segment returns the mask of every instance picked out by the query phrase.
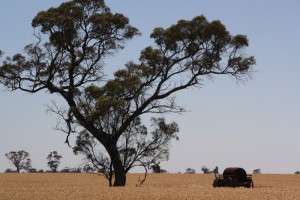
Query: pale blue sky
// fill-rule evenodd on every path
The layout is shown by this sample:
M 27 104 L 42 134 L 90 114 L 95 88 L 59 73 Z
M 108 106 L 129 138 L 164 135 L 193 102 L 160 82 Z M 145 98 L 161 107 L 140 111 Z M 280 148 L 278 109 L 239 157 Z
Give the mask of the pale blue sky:
M 232 34 L 247 34 L 251 44 L 245 53 L 255 56 L 257 61 L 255 68 L 257 72 L 253 75 L 253 79 L 238 85 L 234 79 L 226 77 L 217 77 L 212 81 L 205 81 L 203 88 L 181 92 L 177 94 L 178 102 L 186 107 L 190 112 L 179 115 L 165 115 L 168 121 L 174 120 L 180 125 L 180 140 L 173 143 L 171 150 L 171 157 L 168 162 L 162 163 L 162 167 L 170 172 L 184 172 L 186 168 L 191 167 L 200 173 L 203 165 L 211 169 L 218 165 L 221 171 L 226 167 L 233 166 L 244 167 L 248 173 L 259 167 L 263 173 L 292 173 L 300 169 L 300 68 L 299 64 L 300 52 L 300 0 L 254 0 L 250 1 L 232 0 L 190 0 L 186 1 L 178 0 L 154 0 L 150 1 L 140 0 L 111 0 L 106 2 L 113 12 L 120 12 L 130 18 L 131 24 L 137 27 L 143 35 L 129 42 L 126 48 L 107 61 L 107 73 L 112 72 L 131 60 L 137 60 L 139 52 L 145 47 L 154 43 L 148 38 L 152 30 L 158 26 L 167 27 L 180 19 L 190 19 L 197 15 L 203 14 L 210 20 L 220 19 Z M 8 151 L 25 149 L 31 156 L 33 167 L 47 169 L 46 156 L 51 150 L 56 150 L 63 156 L 61 167 L 77 167 L 81 162 L 81 158 L 73 155 L 72 151 L 64 143 L 65 136 L 51 128 L 56 124 L 57 117 L 53 114 L 46 114 L 46 104 L 56 97 L 44 92 L 34 95 L 18 92 L 8 93 L 0 86 L 0 172 L 12 167 L 4 156 Z M 31 21 L 37 12 L 61 4 L 62 0 L 23 0 L 0 1 L 0 49 L 4 51 L 6 57 L 22 51 L 25 45 L 35 41 L 32 35 Z

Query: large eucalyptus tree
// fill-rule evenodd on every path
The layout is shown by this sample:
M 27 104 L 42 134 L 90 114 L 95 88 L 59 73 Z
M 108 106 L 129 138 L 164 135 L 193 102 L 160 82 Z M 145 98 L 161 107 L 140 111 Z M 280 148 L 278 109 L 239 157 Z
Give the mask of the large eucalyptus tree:
M 179 113 L 185 110 L 175 103 L 175 92 L 202 85 L 205 77 L 210 77 L 220 75 L 227 75 L 241 80 L 250 75 L 251 68 L 255 63 L 254 57 L 246 55 L 243 50 L 248 46 L 248 38 L 244 35 L 231 35 L 220 21 L 209 21 L 203 16 L 197 16 L 190 20 L 181 20 L 168 28 L 155 28 L 151 36 L 155 44 L 146 48 L 141 52 L 139 62 L 128 62 L 124 68 L 115 72 L 113 80 L 104 80 L 104 64 L 103 60 L 124 47 L 124 42 L 138 35 L 139 31 L 130 25 L 128 18 L 119 13 L 113 14 L 105 4 L 103 0 L 73 0 L 62 4 L 58 7 L 39 12 L 34 18 L 32 23 L 37 39 L 37 43 L 26 46 L 24 55 L 18 54 L 4 60 L 0 66 L 0 80 L 2 84 L 12 91 L 19 90 L 30 93 L 36 93 L 44 90 L 59 95 L 68 105 L 64 110 L 61 106 L 55 105 L 50 109 L 62 117 L 65 126 L 57 127 L 68 134 L 66 141 L 71 133 L 76 132 L 76 127 L 81 127 L 102 144 L 107 153 L 111 163 L 114 175 L 114 186 L 124 186 L 126 182 L 126 171 L 122 157 L 124 148 L 120 147 L 120 142 L 132 127 L 144 114 L 149 114 Z M 173 125 L 164 123 L 160 127 L 159 131 L 161 135 L 168 134 L 174 135 L 178 130 Z M 137 151 L 131 147 L 129 151 Z M 147 130 L 143 133 L 147 135 Z

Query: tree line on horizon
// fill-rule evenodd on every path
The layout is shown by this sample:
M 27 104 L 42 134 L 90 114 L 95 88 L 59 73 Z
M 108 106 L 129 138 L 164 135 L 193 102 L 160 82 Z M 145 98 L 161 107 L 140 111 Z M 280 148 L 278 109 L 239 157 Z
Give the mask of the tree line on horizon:
M 47 164 L 50 170 L 44 170 L 42 169 L 38 170 L 32 167 L 31 161 L 29 153 L 24 150 L 18 151 L 12 151 L 4 155 L 11 163 L 11 164 L 15 166 L 15 170 L 9 168 L 4 171 L 6 173 L 19 173 L 23 170 L 29 173 L 54 173 L 58 172 L 63 173 L 82 173 L 80 172 L 91 173 L 98 172 L 103 174 L 96 166 L 92 167 L 89 163 L 85 163 L 83 167 L 76 167 L 74 168 L 66 167 L 59 171 L 58 169 L 62 156 L 57 153 L 59 152 L 55 151 L 50 152 L 46 158 L 48 160 Z M 219 170 L 218 166 L 211 170 L 204 165 L 200 170 L 205 174 L 218 174 Z M 168 171 L 164 169 L 163 170 L 159 164 L 154 164 L 151 168 L 153 173 L 168 173 Z M 188 167 L 185 171 L 185 174 L 196 174 L 196 169 Z M 254 169 L 252 174 L 261 174 L 261 169 Z M 297 171 L 293 174 L 300 174 L 300 171 Z
M 58 172 L 63 173 L 82 173 L 80 172 L 90 173 L 97 172 L 102 173 L 102 171 L 98 169 L 97 170 L 97 165 L 95 166 L 90 165 L 89 163 L 85 163 L 82 167 L 76 167 L 72 168 L 68 167 L 65 167 L 59 171 L 58 168 L 60 164 L 60 161 L 62 157 L 63 156 L 59 155 L 57 151 L 54 151 L 50 152 L 46 158 L 48 160 L 47 164 L 50 169 L 50 170 L 37 169 L 32 167 L 32 162 L 30 158 L 30 154 L 26 151 L 25 150 L 21 150 L 19 151 L 12 151 L 8 153 L 5 154 L 5 156 L 15 168 L 15 170 L 9 168 L 4 171 L 6 173 L 20 173 L 23 171 L 22 170 L 28 173 L 54 173 Z M 167 173 L 167 171 L 161 168 L 159 164 L 156 164 L 151 167 L 153 173 Z
M 5 156 L 11 163 L 17 169 L 13 170 L 10 168 L 5 170 L 5 172 L 10 173 L 14 173 L 12 172 L 20 173 L 22 169 L 23 170 L 27 172 L 32 172 L 30 173 L 39 172 L 44 172 L 42 169 L 38 170 L 37 169 L 32 167 L 32 162 L 30 158 L 30 156 L 28 152 L 24 150 L 19 150 L 21 151 L 10 151 L 9 153 L 5 153 Z M 58 171 L 57 170 L 60 164 L 60 161 L 62 157 L 63 156 L 59 155 L 57 151 L 51 151 L 46 158 L 48 160 L 47 163 L 48 167 L 49 165 L 50 170 L 45 172 L 52 172 L 54 173 Z
M 87 173 L 100 172 L 101 174 L 101 170 L 97 169 L 97 167 L 92 167 L 89 163 L 85 163 L 83 167 L 76 167 L 74 168 L 66 167 L 59 171 L 58 168 L 60 164 L 60 161 L 62 157 L 63 156 L 59 155 L 57 151 L 54 151 L 50 152 L 46 158 L 48 160 L 47 164 L 50 169 L 51 170 L 42 170 L 44 169 L 36 170 L 38 169 L 32 167 L 31 159 L 28 157 L 30 156 L 28 152 L 24 150 L 19 150 L 21 151 L 12 151 L 8 153 L 5 154 L 5 157 L 10 161 L 12 165 L 14 165 L 16 169 L 14 170 L 10 168 L 6 169 L 4 173 L 20 173 L 22 169 L 26 172 L 31 173 L 54 173 L 58 172 L 65 173 L 79 173 L 83 172 Z M 160 165 L 158 163 L 153 165 L 152 164 L 151 170 L 152 168 L 152 173 L 168 173 L 168 171 L 164 169 L 162 169 Z M 212 170 L 210 170 L 204 165 L 201 169 L 203 172 L 203 174 L 218 173 L 218 166 L 214 167 L 216 168 Z M 195 174 L 196 170 L 192 168 L 187 168 L 185 172 L 185 174 Z

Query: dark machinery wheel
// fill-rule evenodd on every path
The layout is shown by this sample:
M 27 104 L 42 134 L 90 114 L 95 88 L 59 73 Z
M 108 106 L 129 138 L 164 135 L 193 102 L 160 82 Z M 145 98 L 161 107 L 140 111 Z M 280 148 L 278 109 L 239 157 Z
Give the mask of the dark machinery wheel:
M 224 186 L 227 187 L 233 187 L 233 182 L 231 177 L 226 177 L 228 178 L 225 178 L 224 182 Z
M 220 181 L 217 179 L 215 179 L 213 183 L 213 187 L 220 187 L 221 185 L 220 186 Z

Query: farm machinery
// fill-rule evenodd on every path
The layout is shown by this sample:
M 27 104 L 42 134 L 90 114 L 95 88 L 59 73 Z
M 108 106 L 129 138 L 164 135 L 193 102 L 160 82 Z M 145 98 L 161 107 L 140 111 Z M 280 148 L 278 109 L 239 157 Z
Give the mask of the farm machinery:
M 226 168 L 223 173 L 223 175 L 217 174 L 215 174 L 215 179 L 213 182 L 213 187 L 244 187 L 249 188 L 254 187 L 254 185 L 251 174 L 247 174 L 245 170 L 242 168 Z

